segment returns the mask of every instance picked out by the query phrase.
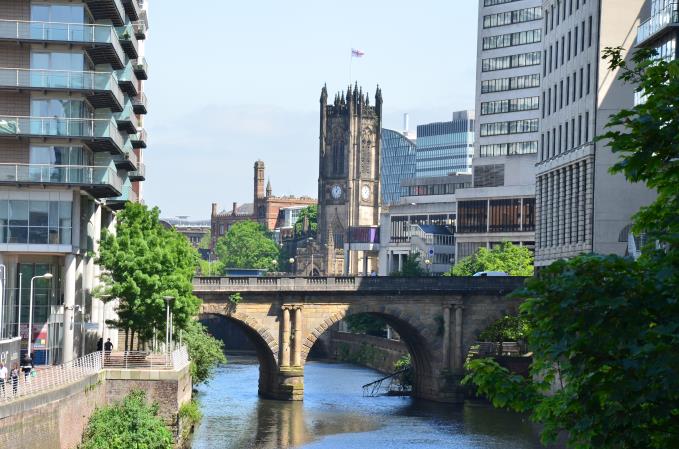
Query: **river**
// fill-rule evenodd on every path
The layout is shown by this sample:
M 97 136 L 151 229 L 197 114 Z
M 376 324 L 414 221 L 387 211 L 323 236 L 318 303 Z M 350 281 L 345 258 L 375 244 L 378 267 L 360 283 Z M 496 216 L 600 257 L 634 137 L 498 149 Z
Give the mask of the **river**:
M 534 449 L 542 448 L 528 420 L 519 415 L 496 410 L 484 404 L 470 403 L 458 406 L 439 404 L 399 397 L 363 397 L 361 386 L 380 377 L 378 372 L 353 365 L 336 363 L 308 362 L 305 369 L 305 398 L 303 402 L 294 403 L 264 400 L 257 397 L 257 386 L 259 369 L 255 357 L 231 356 L 228 364 L 219 368 L 213 380 L 207 385 L 200 385 L 198 397 L 204 417 L 195 432 L 192 449 L 281 449 L 288 448 L 311 449 L 440 449 L 444 448 L 469 449 Z

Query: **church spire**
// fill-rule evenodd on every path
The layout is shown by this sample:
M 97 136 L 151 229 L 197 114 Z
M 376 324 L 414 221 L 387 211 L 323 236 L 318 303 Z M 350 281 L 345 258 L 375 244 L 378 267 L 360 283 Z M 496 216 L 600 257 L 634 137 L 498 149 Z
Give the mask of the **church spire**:
M 272 195 L 272 189 L 271 185 L 270 180 L 267 180 L 266 193 L 266 197 L 271 197 Z

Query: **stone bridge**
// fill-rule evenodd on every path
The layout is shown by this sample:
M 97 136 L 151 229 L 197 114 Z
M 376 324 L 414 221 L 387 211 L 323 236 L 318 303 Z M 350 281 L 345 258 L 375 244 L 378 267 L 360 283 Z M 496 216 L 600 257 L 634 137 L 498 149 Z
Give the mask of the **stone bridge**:
M 365 313 L 382 317 L 401 337 L 411 354 L 414 372 L 413 396 L 443 402 L 459 402 L 463 400 L 463 391 L 459 385 L 467 352 L 485 327 L 506 314 L 515 312 L 521 300 L 506 296 L 524 283 L 524 277 L 433 277 L 411 278 L 383 277 L 256 277 L 196 277 L 194 281 L 194 293 L 202 299 L 202 314 L 220 315 L 242 327 L 256 347 L 260 366 L 259 393 L 263 397 L 285 400 L 303 400 L 305 362 L 314 343 L 326 330 L 346 316 Z

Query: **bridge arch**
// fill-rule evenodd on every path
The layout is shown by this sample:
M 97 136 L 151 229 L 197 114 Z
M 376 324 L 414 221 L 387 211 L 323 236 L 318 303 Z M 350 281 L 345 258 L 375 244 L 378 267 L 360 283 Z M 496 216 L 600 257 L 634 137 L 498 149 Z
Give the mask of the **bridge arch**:
M 329 316 L 325 321 L 308 332 L 302 346 L 302 366 L 306 363 L 309 353 L 317 340 L 331 327 L 346 317 L 363 314 L 373 315 L 381 318 L 398 333 L 405 344 L 411 356 L 413 371 L 413 393 L 415 397 L 426 389 L 434 375 L 435 358 L 432 352 L 432 347 L 436 345 L 432 335 L 427 335 L 427 330 L 431 325 L 427 326 L 416 317 L 406 316 L 396 307 L 373 305 L 351 305 L 346 310 L 336 312 Z
M 276 375 L 278 363 L 277 364 L 278 352 L 278 342 L 264 326 L 255 318 L 245 313 L 233 311 L 225 313 L 223 312 L 210 312 L 204 311 L 199 318 L 209 317 L 224 320 L 235 325 L 242 330 L 253 345 L 259 362 L 259 383 L 258 387 L 260 395 L 265 396 L 275 388 L 277 380 Z

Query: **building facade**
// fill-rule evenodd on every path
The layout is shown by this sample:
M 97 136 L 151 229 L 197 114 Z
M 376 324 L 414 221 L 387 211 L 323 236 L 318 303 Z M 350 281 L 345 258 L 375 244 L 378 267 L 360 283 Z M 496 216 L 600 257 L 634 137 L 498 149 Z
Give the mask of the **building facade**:
M 99 281 L 99 269 L 95 264 L 101 230 L 114 227 L 116 211 L 128 201 L 140 201 L 141 181 L 145 180 L 142 150 L 147 146 L 143 123 L 147 105 L 143 81 L 148 77 L 143 45 L 148 30 L 147 5 L 135 0 L 59 1 L 5 0 L 0 7 L 0 223 L 0 267 L 2 279 L 2 300 L 0 304 L 0 337 L 5 341 L 21 335 L 24 347 L 30 338 L 35 362 L 39 364 L 69 361 L 91 348 L 85 327 L 104 333 L 104 319 L 111 318 L 111 305 L 105 317 L 103 304 L 92 297 L 92 291 Z M 115 341 L 115 331 L 108 335 Z M 27 325 L 32 316 L 32 329 Z
M 214 249 L 217 240 L 226 234 L 231 225 L 237 222 L 251 220 L 259 222 L 268 230 L 272 232 L 285 225 L 286 214 L 281 210 L 289 208 L 305 207 L 318 204 L 316 199 L 308 197 L 282 196 L 274 196 L 270 182 L 265 183 L 265 165 L 263 161 L 259 160 L 254 163 L 253 194 L 253 202 L 240 205 L 234 202 L 231 211 L 219 211 L 218 203 L 212 203 L 211 216 L 211 236 L 212 242 L 211 249 Z
M 642 206 L 652 201 L 654 194 L 643 185 L 628 183 L 622 174 L 612 176 L 608 170 L 617 160 L 605 143 L 596 141 L 613 113 L 634 106 L 634 87 L 620 81 L 601 58 L 603 48 L 620 46 L 629 53 L 635 42 L 636 31 L 645 9 L 643 0 L 626 0 L 578 1 L 554 0 L 543 2 L 544 12 L 542 26 L 544 34 L 541 97 L 542 101 L 541 114 L 540 150 L 537 164 L 536 183 L 537 201 L 536 266 L 546 266 L 556 260 L 588 252 L 622 255 L 626 253 L 631 216 Z M 670 2 L 656 2 L 656 12 Z
M 446 176 L 452 173 L 471 173 L 472 160 L 474 153 L 474 111 L 459 111 L 453 113 L 453 121 L 431 123 L 417 126 L 416 176 L 421 178 L 426 177 Z
M 318 237 L 309 247 L 298 250 L 297 265 L 299 270 L 308 273 L 324 273 L 328 275 L 355 274 L 368 274 L 378 269 L 379 231 L 379 222 L 382 199 L 380 182 L 382 113 L 382 94 L 378 86 L 375 96 L 375 106 L 371 105 L 368 94 L 364 94 L 357 84 L 346 91 L 336 95 L 332 104 L 328 104 L 327 88 L 323 86 L 320 102 L 319 192 Z
M 542 49 L 542 2 L 534 0 L 479 0 L 478 22 L 476 106 L 476 140 L 473 164 L 473 188 L 457 192 L 458 201 L 457 258 L 469 256 L 481 247 L 489 247 L 508 241 L 533 248 L 535 239 L 535 166 L 539 135 L 539 116 Z
M 406 179 L 414 178 L 416 175 L 416 141 L 406 136 L 405 133 L 389 129 L 383 128 L 381 138 L 381 181 L 382 201 L 384 206 L 399 203 L 401 191 L 401 182 Z

